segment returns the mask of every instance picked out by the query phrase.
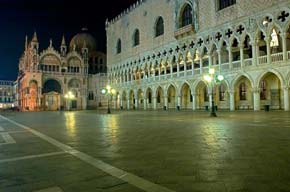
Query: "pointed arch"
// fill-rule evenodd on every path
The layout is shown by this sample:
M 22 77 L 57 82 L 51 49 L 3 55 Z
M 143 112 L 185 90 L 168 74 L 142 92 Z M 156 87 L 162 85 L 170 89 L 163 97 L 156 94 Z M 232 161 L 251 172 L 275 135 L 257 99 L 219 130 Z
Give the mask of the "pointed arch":
M 155 37 L 156 37 L 160 36 L 164 34 L 164 20 L 162 16 L 159 16 L 156 20 L 154 29 L 155 33 Z
M 193 10 L 190 4 L 186 3 L 185 3 L 182 8 L 180 13 L 179 22 L 179 28 L 181 28 L 188 25 L 193 24 Z

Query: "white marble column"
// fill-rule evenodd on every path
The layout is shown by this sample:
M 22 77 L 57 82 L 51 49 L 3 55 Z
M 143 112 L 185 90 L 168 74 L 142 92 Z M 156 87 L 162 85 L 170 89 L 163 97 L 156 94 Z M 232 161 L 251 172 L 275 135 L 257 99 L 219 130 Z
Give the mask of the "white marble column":
M 157 98 L 156 97 L 152 97 L 153 99 L 153 109 L 156 110 L 157 108 Z
M 229 69 L 232 69 L 233 68 L 232 63 L 232 49 L 230 45 L 227 49 L 228 50 L 229 62 Z
M 289 87 L 284 87 L 284 109 L 285 111 L 289 111 Z
M 287 45 L 286 41 L 287 33 L 283 33 L 281 34 L 282 42 L 283 56 L 283 61 L 286 61 L 287 59 Z
M 260 95 L 259 88 L 255 88 L 257 89 L 253 89 L 252 93 L 253 91 L 254 105 L 254 111 L 256 111 L 260 110 Z
M 267 53 L 267 64 L 270 64 L 271 62 L 271 57 L 270 42 L 270 38 L 265 38 Z
M 219 71 L 221 71 L 221 51 L 219 48 L 217 51 L 218 55 L 218 59 Z
M 147 110 L 147 99 L 148 98 L 144 97 L 143 102 L 144 106 L 144 110 Z
M 181 96 L 179 94 L 177 97 L 177 107 L 178 105 L 180 109 L 181 107 Z
M 235 109 L 235 95 L 234 97 L 235 93 L 234 91 L 229 91 L 230 99 L 230 111 L 234 111 Z
M 164 106 L 166 107 L 166 111 L 168 108 L 168 97 L 166 95 L 164 98 Z
M 128 99 L 127 102 L 127 108 L 129 111 L 130 107 L 130 99 Z
M 252 65 L 255 66 L 257 65 L 257 58 L 256 43 L 254 42 L 251 43 L 252 49 Z
M 124 108 L 123 107 L 123 98 L 124 97 L 120 96 L 120 109 Z

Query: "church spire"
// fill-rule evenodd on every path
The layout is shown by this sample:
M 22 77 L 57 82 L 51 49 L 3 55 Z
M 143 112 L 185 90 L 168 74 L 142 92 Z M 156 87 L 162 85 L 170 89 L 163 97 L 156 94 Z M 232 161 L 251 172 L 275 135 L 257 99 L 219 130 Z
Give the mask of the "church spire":
M 61 56 L 65 57 L 67 51 L 67 47 L 65 42 L 65 38 L 63 34 L 60 48 Z
M 33 38 L 32 37 L 32 42 L 38 42 L 37 35 L 36 31 L 34 31 Z
M 65 39 L 64 34 L 62 37 L 61 46 L 66 46 L 65 41 Z

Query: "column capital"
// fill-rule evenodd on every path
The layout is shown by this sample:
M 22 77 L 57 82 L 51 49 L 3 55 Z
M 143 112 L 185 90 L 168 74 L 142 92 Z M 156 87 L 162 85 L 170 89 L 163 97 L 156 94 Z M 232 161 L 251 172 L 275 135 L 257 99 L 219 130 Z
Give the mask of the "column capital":
M 282 88 L 285 90 L 289 90 L 290 87 L 288 86 L 283 86 Z

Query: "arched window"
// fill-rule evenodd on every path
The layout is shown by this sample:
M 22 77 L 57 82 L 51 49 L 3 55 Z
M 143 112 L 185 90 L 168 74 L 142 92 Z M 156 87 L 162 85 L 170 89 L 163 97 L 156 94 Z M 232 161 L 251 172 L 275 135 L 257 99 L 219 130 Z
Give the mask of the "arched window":
M 121 47 L 122 49 L 121 41 L 122 40 L 118 39 L 116 48 L 116 52 L 117 54 L 121 53 Z
M 192 10 L 191 6 L 187 4 L 184 8 L 182 13 L 181 16 L 181 20 L 180 27 L 182 27 L 186 26 L 190 24 L 192 24 Z
M 262 80 L 260 84 L 260 91 L 261 89 L 260 94 L 260 99 L 262 100 L 266 100 L 267 98 L 267 87 L 266 89 L 267 85 L 265 80 Z
M 247 91 L 246 88 L 246 84 L 245 83 L 241 83 L 239 87 L 239 94 L 240 100 L 246 100 L 246 95 Z
M 155 27 L 155 37 L 157 37 L 164 34 L 164 21 L 162 17 L 159 17 L 157 20 Z
M 236 3 L 236 0 L 218 0 L 218 10 L 220 10 L 230 6 Z
M 133 35 L 133 46 L 136 46 L 140 44 L 140 36 L 139 31 L 140 30 L 136 29 Z
M 224 85 L 220 85 L 219 88 L 219 99 L 220 101 L 224 101 L 225 99 L 225 89 Z

